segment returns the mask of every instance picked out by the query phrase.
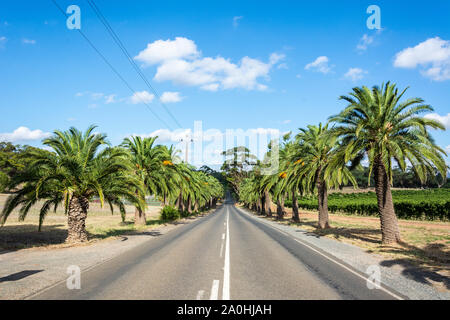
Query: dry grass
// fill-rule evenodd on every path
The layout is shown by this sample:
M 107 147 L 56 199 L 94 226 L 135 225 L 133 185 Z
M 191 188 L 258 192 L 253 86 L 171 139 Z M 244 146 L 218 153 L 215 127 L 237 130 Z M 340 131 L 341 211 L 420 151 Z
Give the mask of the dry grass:
M 450 223 L 446 222 L 413 221 L 409 220 L 399 220 L 399 226 L 403 243 L 389 246 L 381 245 L 381 235 L 379 218 L 369 217 L 354 216 L 339 214 L 330 214 L 330 221 L 332 228 L 324 230 L 318 230 L 317 225 L 318 216 L 317 212 L 305 211 L 302 210 L 300 214 L 300 223 L 294 223 L 292 220 L 292 209 L 286 208 L 287 213 L 283 219 L 279 223 L 286 224 L 297 227 L 310 232 L 316 235 L 323 236 L 355 245 L 364 249 L 368 252 L 378 254 L 385 258 L 386 264 L 408 266 L 412 265 L 418 267 L 450 277 Z M 276 212 L 276 207 L 274 206 L 271 211 Z M 271 219 L 276 220 L 275 216 Z
M 18 221 L 18 212 L 17 210 L 12 213 L 3 227 L 0 227 L 0 250 L 11 250 L 35 247 L 60 247 L 69 246 L 64 243 L 67 233 L 67 218 L 60 207 L 56 212 L 51 211 L 46 218 L 41 232 L 38 232 L 39 206 L 31 209 L 24 221 Z M 108 205 L 102 209 L 98 203 L 91 203 L 86 224 L 90 240 L 87 244 L 107 238 L 113 238 L 125 234 L 130 234 L 138 232 L 142 232 L 156 227 L 167 222 L 159 219 L 160 207 L 149 207 L 146 212 L 147 218 L 147 225 L 140 227 L 134 227 L 134 207 L 130 206 L 126 207 L 127 213 L 125 221 L 123 224 L 118 208 L 112 216 Z M 0 194 L 0 212 L 8 195 Z

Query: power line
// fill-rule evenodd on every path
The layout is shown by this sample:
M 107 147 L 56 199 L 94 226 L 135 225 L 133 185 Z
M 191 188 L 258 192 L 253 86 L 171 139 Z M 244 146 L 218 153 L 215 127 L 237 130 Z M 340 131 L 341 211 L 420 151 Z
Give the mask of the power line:
M 154 87 L 150 83 L 147 78 L 143 73 L 140 67 L 139 67 L 131 56 L 121 40 L 120 39 L 98 7 L 93 0 L 86 0 L 91 7 L 108 32 L 124 54 L 132 66 L 145 83 L 150 90 L 152 91 L 166 111 L 172 119 L 177 125 L 177 126 L 181 128 L 181 126 L 179 122 L 167 107 L 161 100 L 160 96 Z
M 130 85 L 114 67 L 106 58 L 96 47 L 89 39 L 81 30 L 82 29 L 76 29 L 94 50 L 111 69 L 121 80 L 130 90 L 134 94 L 140 99 L 142 103 L 144 103 L 152 114 L 160 121 L 170 130 L 172 130 L 170 126 L 160 117 L 154 112 L 148 103 L 144 101 Z M 68 16 L 65 11 L 61 8 L 55 0 L 51 0 L 54 4 L 65 17 L 68 18 Z

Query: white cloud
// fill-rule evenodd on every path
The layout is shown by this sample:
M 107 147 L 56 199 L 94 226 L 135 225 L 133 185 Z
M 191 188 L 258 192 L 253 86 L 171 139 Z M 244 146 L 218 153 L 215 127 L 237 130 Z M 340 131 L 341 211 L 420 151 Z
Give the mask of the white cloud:
M 213 91 L 213 92 L 218 90 L 219 88 L 219 84 L 217 83 L 212 83 L 210 84 L 204 85 L 200 87 L 202 90 L 209 91 Z
M 164 103 L 174 103 L 179 102 L 183 100 L 183 97 L 181 97 L 179 92 L 164 92 L 162 95 L 160 100 Z
M 116 100 L 117 94 L 106 94 L 99 92 L 94 92 L 86 91 L 84 92 L 79 92 L 75 94 L 75 97 L 80 97 L 87 96 L 91 99 L 95 101 L 103 100 L 105 104 L 109 104 L 116 103 L 120 101 L 123 101 L 123 99 L 118 99 L 120 100 Z M 97 107 L 97 105 L 96 104 L 92 104 L 89 106 L 94 107 L 92 106 Z
M 153 137 L 158 136 L 158 143 L 179 142 L 187 137 L 189 138 L 193 136 L 193 133 L 191 129 L 177 129 L 172 131 L 167 129 L 159 129 L 147 134 L 133 134 L 133 136 L 149 137 Z M 260 135 L 275 136 L 280 136 L 281 134 L 280 130 L 271 128 L 255 128 L 253 129 L 249 129 L 245 131 L 242 131 L 242 134 Z M 218 137 L 223 139 L 226 135 L 226 132 L 221 131 L 213 129 L 212 130 L 202 131 L 202 142 L 208 142 L 212 141 Z M 236 132 L 240 132 L 237 129 Z
M 284 124 L 288 124 L 292 122 L 292 120 L 285 120 L 281 122 Z
M 140 92 L 135 92 L 130 98 L 130 103 L 135 104 L 148 103 L 152 102 L 155 96 L 146 91 L 142 91 Z
M 270 64 L 274 65 L 281 61 L 281 60 L 285 59 L 285 54 L 272 53 L 269 58 Z
M 259 78 L 269 79 L 268 75 L 271 68 L 285 58 L 285 54 L 280 54 L 274 53 L 270 55 L 268 63 L 245 56 L 236 64 L 227 59 L 219 56 L 215 57 L 202 57 L 193 41 L 185 38 L 178 37 L 174 40 L 158 40 L 152 43 L 148 44 L 147 48 L 138 54 L 135 59 L 144 63 L 144 65 L 157 65 L 157 70 L 154 79 L 158 81 L 171 81 L 176 84 L 191 86 L 197 86 L 204 90 L 213 91 L 239 88 L 243 88 L 249 90 L 265 90 L 267 86 L 258 82 Z
M 439 37 L 434 37 L 420 43 L 414 47 L 407 48 L 397 53 L 395 57 L 394 67 L 414 69 L 418 66 L 422 66 L 421 73 L 422 75 L 435 81 L 442 81 L 450 79 L 450 41 L 440 39 Z
M 22 43 L 27 44 L 32 44 L 32 45 L 36 44 L 36 40 L 30 39 L 26 39 L 25 37 L 22 41 Z
M 21 126 L 15 130 L 11 133 L 0 133 L 0 141 L 5 141 L 14 142 L 21 141 L 40 140 L 50 136 L 51 134 L 52 133 L 44 132 L 41 130 L 30 130 L 29 128 Z
M 448 156 L 449 154 L 450 156 L 450 146 L 449 144 L 446 148 L 445 146 L 445 150 Z
M 5 36 L 1 36 L 0 38 L 0 42 L 4 42 L 8 40 L 7 39 Z
M 112 95 L 108 95 L 104 97 L 105 99 L 105 104 L 109 104 L 117 102 L 115 98 L 116 96 L 116 94 L 110 94 Z
M 92 99 L 97 100 L 98 100 L 104 97 L 104 94 L 102 93 L 92 93 L 91 95 Z
M 425 118 L 436 120 L 442 123 L 446 128 L 450 129 L 450 113 L 449 113 L 446 115 L 442 116 L 436 113 L 433 113 L 425 115 Z
M 329 60 L 328 57 L 324 56 L 319 56 L 316 60 L 310 63 L 305 66 L 305 70 L 310 70 L 323 73 L 324 74 L 326 74 L 330 72 L 332 67 L 331 68 L 328 64 Z
M 239 20 L 240 20 L 244 17 L 242 16 L 236 16 L 234 17 L 233 18 L 233 27 L 237 28 L 239 24 Z
M 158 40 L 154 42 L 147 45 L 147 48 L 140 52 L 135 58 L 137 60 L 142 62 L 147 65 L 152 65 L 161 63 L 168 60 L 187 59 L 191 60 L 195 58 L 200 55 L 196 45 L 192 40 L 182 37 L 176 37 L 175 40 Z
M 367 71 L 364 70 L 359 68 L 350 68 L 344 75 L 344 77 L 353 81 L 361 80 L 367 72 Z
M 357 45 L 357 50 L 361 52 L 367 50 L 368 46 L 373 43 L 375 37 L 364 34 Z

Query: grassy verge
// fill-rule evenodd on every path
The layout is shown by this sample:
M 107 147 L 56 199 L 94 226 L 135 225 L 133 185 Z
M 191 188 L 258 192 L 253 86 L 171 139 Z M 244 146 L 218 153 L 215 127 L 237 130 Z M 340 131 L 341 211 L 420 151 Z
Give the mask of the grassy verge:
M 0 226 L 0 251 L 5 250 L 14 250 L 37 247 L 54 248 L 73 246 L 65 243 L 67 235 L 67 217 L 61 208 L 54 212 L 49 212 L 44 222 L 41 232 L 38 232 L 39 210 L 39 206 L 32 208 L 24 221 L 18 221 L 18 209 L 11 214 L 3 227 Z M 89 245 L 97 241 L 128 235 L 149 233 L 153 229 L 157 228 L 163 225 L 180 223 L 180 220 L 195 218 L 195 215 L 173 221 L 169 221 L 160 219 L 160 213 L 161 207 L 157 206 L 149 206 L 146 212 L 147 224 L 144 226 L 134 226 L 134 206 L 126 206 L 127 212 L 125 222 L 122 222 L 121 216 L 118 210 L 112 215 L 108 206 L 101 208 L 98 203 L 90 203 L 90 206 L 86 223 L 86 227 L 89 237 L 89 241 L 80 245 Z M 0 194 L 0 211 L 1 211 L 8 195 Z
M 340 214 L 330 214 L 331 229 L 321 230 L 317 229 L 317 212 L 301 210 L 299 224 L 292 221 L 292 210 L 287 208 L 287 213 L 282 220 L 278 220 L 274 217 L 269 219 L 295 227 L 300 228 L 317 236 L 322 236 L 358 246 L 368 252 L 380 255 L 383 259 L 383 263 L 387 265 L 397 265 L 405 267 L 415 266 L 450 277 L 450 222 L 399 220 L 399 225 L 403 243 L 389 246 L 381 244 L 380 222 L 378 218 L 362 216 L 352 216 Z
M 13 213 L 3 227 L 0 227 L 0 250 L 13 250 L 36 247 L 63 247 L 70 246 L 64 243 L 67 234 L 67 217 L 62 213 L 49 213 L 45 221 L 41 232 L 38 232 L 38 217 L 37 213 L 31 212 L 23 222 L 19 222 L 17 214 Z M 160 220 L 156 214 L 152 214 L 152 211 L 157 210 L 159 214 L 159 209 L 151 208 L 147 220 L 147 225 L 143 226 L 135 227 L 133 221 L 134 217 L 134 213 L 127 213 L 125 222 L 122 222 L 120 214 L 113 215 L 103 211 L 90 211 L 86 223 L 86 227 L 89 237 L 87 245 L 100 240 L 144 232 L 166 223 L 166 221 Z

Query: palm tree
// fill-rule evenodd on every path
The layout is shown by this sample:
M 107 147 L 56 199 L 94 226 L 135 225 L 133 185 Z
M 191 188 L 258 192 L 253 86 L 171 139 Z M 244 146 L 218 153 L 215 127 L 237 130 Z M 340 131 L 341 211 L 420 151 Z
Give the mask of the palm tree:
M 300 159 L 303 157 L 301 145 L 298 139 L 295 141 L 285 141 L 283 148 L 280 150 L 280 154 L 283 154 L 284 161 L 279 161 L 284 164 L 285 177 L 281 181 L 280 189 L 290 193 L 292 201 L 292 218 L 294 222 L 299 222 L 298 195 L 304 196 L 304 182 L 305 174 L 303 171 L 304 161 Z
M 51 148 L 53 152 L 34 150 L 29 155 L 32 160 L 29 166 L 16 176 L 10 186 L 17 190 L 8 198 L 0 217 L 0 222 L 4 224 L 9 215 L 16 207 L 21 206 L 19 219 L 23 220 L 33 205 L 43 201 L 40 211 L 39 231 L 46 216 L 52 205 L 55 211 L 60 203 L 64 203 L 65 211 L 68 217 L 68 231 L 67 242 L 82 242 L 88 240 L 85 224 L 89 207 L 89 201 L 94 197 L 99 197 L 101 205 L 106 201 L 112 209 L 113 205 L 118 205 L 123 216 L 124 212 L 124 200 L 130 201 L 140 208 L 144 206 L 143 199 L 136 195 L 133 190 L 143 190 L 138 180 L 130 173 L 131 165 L 127 160 L 125 152 L 118 148 L 106 148 L 100 151 L 101 146 L 107 146 L 106 135 L 92 133 L 96 126 L 91 126 L 83 133 L 74 128 L 63 132 L 56 129 L 53 136 L 44 140 L 43 144 Z
M 143 138 L 139 136 L 133 136 L 130 138 L 125 138 L 122 144 L 128 151 L 129 159 L 133 165 L 134 173 L 145 187 L 145 194 L 139 195 L 139 189 L 134 190 L 137 196 L 145 197 L 146 194 L 155 195 L 166 192 L 168 186 L 164 183 L 167 181 L 163 170 L 165 163 L 171 163 L 169 154 L 166 147 L 160 145 L 154 146 L 155 142 L 158 137 L 149 137 Z M 146 223 L 145 208 L 136 205 L 135 214 L 135 225 L 145 225 Z
M 427 127 L 445 130 L 444 126 L 437 121 L 419 116 L 420 113 L 434 110 L 431 106 L 424 104 L 424 100 L 420 98 L 412 98 L 400 102 L 407 89 L 399 92 L 395 84 L 387 83 L 381 87 L 375 86 L 371 89 L 364 86 L 361 88 L 357 87 L 347 96 L 343 96 L 339 98 L 350 103 L 340 114 L 330 117 L 330 121 L 336 124 L 334 131 L 337 136 L 342 139 L 344 145 L 345 161 L 353 160 L 357 164 L 367 155 L 370 163 L 369 182 L 372 171 L 374 176 L 378 207 L 381 223 L 382 243 L 387 244 L 401 241 L 400 234 L 394 208 L 391 191 L 392 177 L 392 164 L 393 160 L 397 163 L 398 167 L 405 171 L 408 163 L 415 171 L 421 181 L 425 181 L 429 173 L 433 174 L 436 167 L 444 178 L 446 176 L 447 167 L 443 156 L 446 152 L 435 144 L 433 139 L 429 134 Z
M 319 126 L 308 126 L 308 129 L 300 129 L 301 132 L 296 136 L 297 141 L 300 146 L 299 150 L 302 157 L 296 160 L 296 164 L 302 163 L 301 169 L 298 171 L 298 175 L 304 176 L 304 188 L 311 192 L 316 188 L 318 196 L 318 205 L 319 213 L 318 226 L 320 229 L 329 228 L 328 201 L 328 189 L 339 186 L 343 183 L 345 184 L 349 181 L 356 185 L 356 181 L 349 170 L 346 166 L 342 155 L 339 151 L 338 145 L 336 137 L 331 135 L 327 125 L 323 126 L 320 122 Z

